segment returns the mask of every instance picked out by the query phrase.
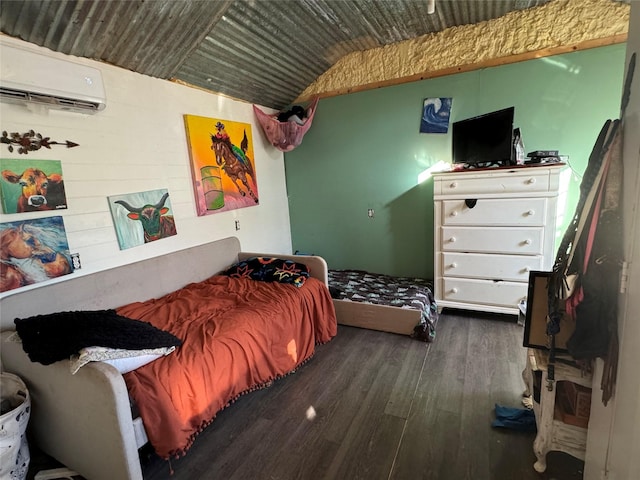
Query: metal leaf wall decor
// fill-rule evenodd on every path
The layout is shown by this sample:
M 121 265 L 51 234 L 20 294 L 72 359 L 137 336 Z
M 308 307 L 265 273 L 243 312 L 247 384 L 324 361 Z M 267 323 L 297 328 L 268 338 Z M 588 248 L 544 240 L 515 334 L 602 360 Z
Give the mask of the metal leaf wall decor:
M 31 151 L 36 151 L 43 147 L 49 149 L 50 149 L 52 145 L 66 145 L 67 148 L 77 147 L 79 144 L 67 140 L 64 142 L 59 142 L 50 140 L 50 137 L 43 137 L 43 135 L 32 130 L 31 131 L 21 134 L 15 131 L 8 135 L 7 131 L 3 131 L 0 139 L 0 143 L 7 144 L 10 152 L 14 152 L 14 145 L 16 145 L 18 153 L 23 154 L 27 154 Z

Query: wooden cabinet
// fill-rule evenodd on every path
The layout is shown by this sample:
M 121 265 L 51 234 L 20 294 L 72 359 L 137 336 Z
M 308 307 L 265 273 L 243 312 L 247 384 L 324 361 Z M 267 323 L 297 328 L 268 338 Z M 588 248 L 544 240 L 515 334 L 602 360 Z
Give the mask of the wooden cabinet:
M 439 309 L 449 307 L 518 315 L 518 302 L 526 297 L 529 272 L 533 270 L 547 270 L 551 268 L 555 255 L 556 223 L 561 172 L 565 169 L 563 164 L 546 166 L 519 167 L 440 173 L 434 175 L 434 244 L 435 296 Z
M 536 458 L 534 469 L 538 472 L 544 472 L 546 468 L 546 456 L 549 451 L 561 451 L 583 460 L 585 458 L 592 379 L 591 374 L 583 374 L 580 369 L 560 362 L 555 364 L 554 371 L 555 382 L 548 382 L 548 355 L 545 351 L 528 349 L 527 364 L 523 372 L 523 378 L 525 382 L 525 395 L 530 397 L 536 420 L 537 432 L 533 447 Z M 566 400 L 574 405 L 564 406 L 563 396 L 578 389 L 587 390 L 588 394 L 581 396 L 576 395 Z

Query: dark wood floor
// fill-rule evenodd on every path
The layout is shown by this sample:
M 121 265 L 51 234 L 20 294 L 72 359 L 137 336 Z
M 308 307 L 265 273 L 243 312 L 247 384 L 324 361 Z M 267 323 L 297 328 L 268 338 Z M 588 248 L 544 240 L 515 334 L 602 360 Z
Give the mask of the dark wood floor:
M 544 474 L 537 474 L 532 467 L 535 460 L 532 449 L 534 434 L 491 428 L 495 404 L 519 408 L 523 389 L 521 374 L 525 359 L 525 350 L 522 346 L 522 328 L 515 323 L 515 317 L 468 316 L 462 312 L 444 312 L 439 321 L 436 341 L 430 345 L 402 336 L 340 326 L 338 336 L 328 344 L 319 347 L 313 359 L 293 374 L 276 382 L 269 388 L 246 395 L 219 414 L 217 419 L 201 434 L 185 457 L 171 461 L 172 475 L 169 464 L 151 455 L 142 459 L 145 480 L 263 479 L 267 480 L 346 479 L 529 480 L 573 480 L 582 478 L 583 463 L 559 451 L 548 454 L 548 468 Z

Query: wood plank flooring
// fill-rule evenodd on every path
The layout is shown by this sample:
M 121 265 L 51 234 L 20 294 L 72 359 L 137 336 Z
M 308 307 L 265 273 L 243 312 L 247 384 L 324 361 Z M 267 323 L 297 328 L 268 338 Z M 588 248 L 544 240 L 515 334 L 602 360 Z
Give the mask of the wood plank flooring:
M 525 360 L 525 350 L 522 346 L 522 328 L 515 323 L 514 318 L 445 311 L 439 321 L 435 343 L 427 344 L 402 336 L 343 326 L 334 340 L 318 348 L 314 358 L 292 375 L 277 381 L 270 387 L 244 396 L 219 414 L 217 419 L 200 435 L 187 455 L 168 464 L 151 454 L 143 458 L 144 480 L 246 480 L 366 479 L 509 480 L 573 480 L 582 478 L 583 462 L 560 452 L 549 453 L 547 473 L 538 474 L 534 471 L 533 434 L 492 428 L 495 404 L 519 408 L 523 389 L 521 374 Z

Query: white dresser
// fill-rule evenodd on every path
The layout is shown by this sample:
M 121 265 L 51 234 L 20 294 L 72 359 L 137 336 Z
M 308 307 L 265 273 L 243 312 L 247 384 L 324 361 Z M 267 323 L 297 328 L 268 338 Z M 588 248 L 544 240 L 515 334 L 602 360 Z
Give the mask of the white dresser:
M 435 213 L 434 262 L 435 296 L 439 310 L 448 307 L 518 315 L 518 303 L 527 296 L 529 270 L 550 270 L 555 258 L 555 241 L 561 171 L 565 168 L 563 164 L 546 166 L 520 167 L 440 173 L 434 175 L 434 203 Z

